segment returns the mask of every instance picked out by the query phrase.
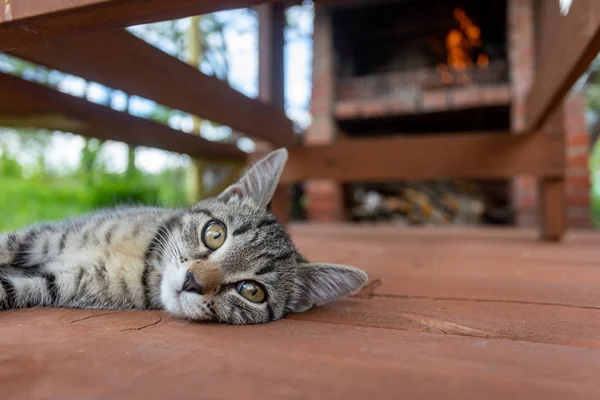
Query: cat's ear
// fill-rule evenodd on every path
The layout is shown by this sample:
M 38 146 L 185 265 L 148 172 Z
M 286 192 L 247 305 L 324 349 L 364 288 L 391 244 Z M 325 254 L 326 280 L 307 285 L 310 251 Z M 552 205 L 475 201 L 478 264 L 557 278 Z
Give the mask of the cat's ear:
M 262 159 L 248 170 L 237 183 L 230 186 L 226 189 L 217 197 L 220 201 L 227 202 L 237 200 L 248 197 L 254 200 L 257 205 L 266 208 L 270 201 L 278 184 L 279 180 L 284 168 L 288 157 L 288 151 L 283 148 L 272 152 Z
M 292 312 L 301 312 L 309 309 L 315 306 L 333 301 L 350 294 L 356 291 L 365 284 L 368 278 L 367 273 L 362 270 L 352 267 L 334 264 L 312 263 L 299 263 L 297 269 L 297 275 L 295 279 L 293 293 L 292 297 L 288 306 L 288 310 Z

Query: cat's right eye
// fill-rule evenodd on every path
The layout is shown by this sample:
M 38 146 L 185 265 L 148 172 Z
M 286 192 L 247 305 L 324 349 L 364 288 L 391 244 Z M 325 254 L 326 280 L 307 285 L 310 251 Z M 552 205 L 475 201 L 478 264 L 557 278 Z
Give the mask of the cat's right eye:
M 202 240 L 205 246 L 211 250 L 216 250 L 221 247 L 224 243 L 226 238 L 226 230 L 223 224 L 214 220 L 210 220 L 204 227 L 202 231 Z

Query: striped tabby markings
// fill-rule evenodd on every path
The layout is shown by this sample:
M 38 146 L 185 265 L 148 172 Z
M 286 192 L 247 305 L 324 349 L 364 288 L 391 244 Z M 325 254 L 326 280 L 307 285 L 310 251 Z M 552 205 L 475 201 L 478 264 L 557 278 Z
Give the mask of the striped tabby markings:
M 251 224 L 250 223 L 246 223 L 234 230 L 232 234 L 233 236 L 237 236 L 243 234 L 252 228 Z
M 4 292 L 4 298 L 0 304 L 0 308 L 5 310 L 14 308 L 16 299 L 15 296 L 15 289 L 13 284 L 6 278 L 0 276 L 0 285 Z
M 59 255 L 62 254 L 65 248 L 68 236 L 70 232 L 70 229 L 66 227 L 62 234 L 59 241 Z
M 274 311 L 271 305 L 269 304 L 267 304 L 266 309 L 267 307 L 268 317 L 268 321 L 272 321 L 274 318 Z
M 56 284 L 56 279 L 55 275 L 47 273 L 41 276 L 45 279 L 46 289 L 50 297 L 51 301 L 50 305 L 55 305 L 57 304 L 58 292 L 58 288 Z
M 74 301 L 79 295 L 81 288 L 83 278 L 86 271 L 83 267 L 79 267 L 79 271 L 74 281 L 74 290 L 72 296 L 72 300 Z
M 203 214 L 209 217 L 210 218 L 214 218 L 211 212 L 205 209 L 191 209 L 190 212 L 194 213 L 198 213 Z
M 35 231 L 30 231 L 20 242 L 18 246 L 11 265 L 15 268 L 26 268 L 30 266 L 30 254 L 33 243 L 37 234 Z
M 258 229 L 276 224 L 277 224 L 277 220 L 276 219 L 272 219 L 268 218 L 270 219 L 264 219 L 258 223 L 256 228 Z
M 118 223 L 114 222 L 113 222 L 109 228 L 107 230 L 105 234 L 105 241 L 107 245 L 110 245 L 111 243 L 112 237 L 114 233 L 118 226 Z

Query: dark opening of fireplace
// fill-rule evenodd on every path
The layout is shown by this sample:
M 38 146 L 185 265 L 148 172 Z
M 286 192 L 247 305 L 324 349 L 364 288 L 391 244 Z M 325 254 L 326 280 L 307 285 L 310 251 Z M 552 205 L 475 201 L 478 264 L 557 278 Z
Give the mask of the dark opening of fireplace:
M 335 51 L 338 57 L 338 77 L 362 76 L 393 72 L 412 71 L 424 68 L 437 68 L 442 72 L 448 72 L 443 79 L 450 82 L 452 70 L 459 71 L 470 68 L 485 69 L 506 60 L 506 0 L 401 0 L 368 7 L 345 7 L 334 10 L 332 14 Z

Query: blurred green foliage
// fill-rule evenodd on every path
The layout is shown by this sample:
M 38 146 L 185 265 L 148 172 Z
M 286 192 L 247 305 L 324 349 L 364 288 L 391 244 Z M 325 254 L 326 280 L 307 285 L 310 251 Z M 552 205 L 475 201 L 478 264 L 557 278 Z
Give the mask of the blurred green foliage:
M 599 229 L 600 227 L 600 147 L 597 141 L 593 146 L 590 153 L 588 164 L 589 165 L 591 189 L 590 198 L 590 202 L 592 221 L 594 228 Z
M 595 229 L 600 228 L 600 146 L 597 141 L 593 143 L 589 153 L 588 166 L 590 174 L 590 182 L 591 186 L 590 195 L 590 203 L 592 222 Z M 597 57 L 591 64 L 586 74 L 584 74 L 586 82 L 586 97 L 588 110 L 596 116 L 596 119 L 600 114 L 600 57 Z M 591 124 L 591 130 L 597 129 L 597 124 Z
M 95 210 L 108 207 L 130 205 L 147 205 L 173 207 L 185 206 L 184 169 L 168 169 L 159 174 L 148 174 L 137 171 L 134 175 L 112 174 L 102 171 L 95 171 L 95 180 L 83 179 L 79 173 L 63 177 L 48 177 L 43 172 L 27 178 L 22 175 L 22 168 L 16 160 L 3 156 L 0 160 L 0 179 L 2 191 L 0 198 L 0 231 L 9 231 L 18 229 L 31 224 L 74 217 Z

